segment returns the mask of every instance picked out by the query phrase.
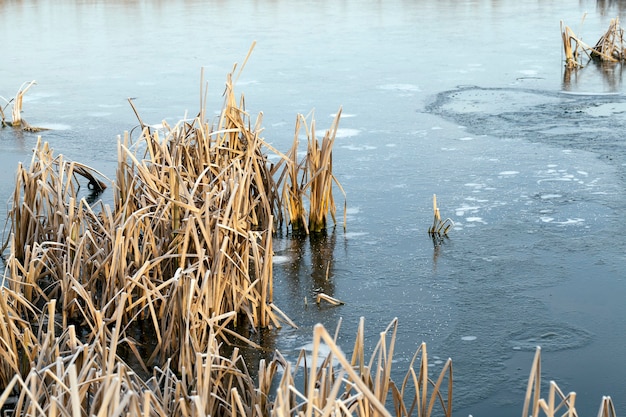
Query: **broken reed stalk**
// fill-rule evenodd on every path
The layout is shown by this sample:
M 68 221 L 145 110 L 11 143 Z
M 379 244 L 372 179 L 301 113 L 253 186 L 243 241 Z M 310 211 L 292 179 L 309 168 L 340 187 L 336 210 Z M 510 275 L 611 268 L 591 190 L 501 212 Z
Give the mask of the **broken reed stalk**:
M 16 95 L 14 99 L 12 111 L 12 126 L 17 127 L 21 126 L 23 122 L 21 115 L 23 104 L 23 100 L 24 94 L 36 83 L 34 80 L 29 83 L 25 83 L 21 86 Z
M 625 57 L 624 31 L 619 24 L 619 17 L 610 20 L 609 28 L 598 41 L 594 47 L 591 54 L 593 58 L 597 58 L 602 61 L 617 62 L 624 61 Z
M 624 42 L 624 32 L 619 23 L 619 18 L 611 19 L 608 29 L 596 43 L 593 47 L 589 46 L 576 36 L 572 30 L 561 21 L 561 32 L 565 56 L 565 68 L 570 69 L 580 68 L 584 66 L 582 59 L 584 53 L 590 59 L 598 60 L 604 62 L 623 62 L 626 58 L 626 46 Z
M 561 27 L 561 32 L 565 56 L 565 67 L 571 69 L 581 67 L 582 65 L 579 60 L 579 47 L 583 51 L 582 47 L 581 42 L 575 35 L 572 30 L 561 21 L 560 23 Z
M 525 417 L 545 415 L 547 417 L 557 417 L 562 416 L 575 417 L 578 415 L 575 407 L 576 393 L 572 392 L 565 395 L 558 386 L 555 381 L 550 381 L 547 400 L 541 396 L 541 348 L 537 347 L 531 368 L 525 398 L 522 416 Z M 613 403 L 610 397 L 604 396 L 599 409 L 598 416 L 609 417 L 615 417 L 616 415 Z
M 442 221 L 439 209 L 437 203 L 436 194 L 433 194 L 433 212 L 434 210 L 433 224 L 428 230 L 429 235 L 434 238 L 442 238 L 446 236 L 448 231 L 454 227 L 454 223 L 449 217 Z

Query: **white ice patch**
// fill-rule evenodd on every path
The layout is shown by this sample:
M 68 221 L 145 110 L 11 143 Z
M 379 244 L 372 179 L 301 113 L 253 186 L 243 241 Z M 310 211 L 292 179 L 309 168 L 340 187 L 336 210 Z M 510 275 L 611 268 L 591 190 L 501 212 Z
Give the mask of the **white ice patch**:
M 583 111 L 591 116 L 598 117 L 607 117 L 611 116 L 615 114 L 621 114 L 626 112 L 626 104 L 622 103 L 611 103 L 607 104 L 603 104 L 592 107 L 589 107 Z
M 477 189 L 482 189 L 486 187 L 486 184 L 478 183 L 468 183 L 464 184 L 466 187 L 470 187 L 479 190 Z
M 318 365 L 328 357 L 332 350 L 324 343 L 320 343 L 318 347 L 317 356 L 317 363 Z M 314 347 L 312 342 L 310 342 L 297 349 L 298 351 L 305 350 L 307 366 L 311 365 L 312 356 Z M 339 362 L 336 357 L 333 357 L 333 365 L 339 365 Z M 339 347 L 337 345 L 337 348 L 342 356 L 345 356 Z
M 398 91 L 405 92 L 416 92 L 421 91 L 419 87 L 417 85 L 411 84 L 407 84 L 397 83 L 395 84 L 389 84 L 379 85 L 378 88 L 382 90 Z
M 281 264 L 289 262 L 292 259 L 288 256 L 282 255 L 274 255 L 272 258 L 273 265 L 274 264 Z
M 545 223 L 549 223 L 553 221 L 554 221 L 554 219 L 553 217 L 543 216 L 539 218 L 541 219 L 540 220 Z
M 464 141 L 470 141 L 474 139 L 473 137 L 462 137 L 457 140 Z
M 520 173 L 519 171 L 503 171 L 498 174 L 500 176 L 512 176 L 516 175 Z
M 467 217 L 466 220 L 468 222 L 474 223 L 478 223 L 487 224 L 481 217 Z
M 542 194 L 540 198 L 544 200 L 560 198 L 563 196 L 560 194 Z
M 338 128 L 335 137 L 338 138 L 342 138 L 353 137 L 359 135 L 361 131 L 359 129 L 347 128 Z M 326 134 L 327 130 L 322 130 L 318 133 L 319 137 L 323 137 Z
M 376 149 L 376 147 L 367 145 L 360 146 L 352 145 L 345 145 L 340 147 L 342 148 L 353 151 L 363 151 Z
M 473 341 L 477 339 L 477 337 L 476 336 L 468 335 L 469 336 L 465 336 L 461 337 L 461 340 L 466 341 Z
M 478 206 L 472 206 L 464 204 L 460 207 L 455 209 L 455 212 L 457 216 L 465 216 L 466 213 L 475 213 L 479 211 L 480 207 Z
M 541 179 L 537 181 L 537 184 L 540 184 L 544 182 L 556 181 L 560 181 L 567 182 L 571 181 L 572 179 L 568 177 L 561 177 L 559 178 L 549 178 Z
M 43 122 L 45 123 L 37 123 L 36 126 L 41 128 L 53 130 L 71 130 L 72 128 L 70 125 L 58 123 L 47 123 Z
M 348 232 L 344 234 L 344 237 L 349 239 L 354 238 L 365 236 L 369 234 L 370 233 L 364 232 Z
M 581 218 L 575 218 L 573 219 L 569 218 L 565 221 L 557 222 L 554 223 L 561 226 L 574 225 L 579 225 L 583 224 L 585 220 Z

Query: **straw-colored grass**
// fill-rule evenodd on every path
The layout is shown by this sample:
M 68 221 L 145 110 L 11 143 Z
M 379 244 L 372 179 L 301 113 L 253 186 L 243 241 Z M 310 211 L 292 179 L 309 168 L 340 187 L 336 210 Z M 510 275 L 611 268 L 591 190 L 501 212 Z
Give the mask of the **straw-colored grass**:
M 23 130 L 33 132 L 38 132 L 46 129 L 37 127 L 29 125 L 22 117 L 23 105 L 23 100 L 25 93 L 33 86 L 37 84 L 34 80 L 28 83 L 23 83 L 14 97 L 10 99 L 7 99 L 1 96 L 0 97 L 5 103 L 4 106 L 0 106 L 0 127 L 11 127 L 23 129 Z M 12 106 L 11 111 L 12 121 L 7 121 L 5 113 L 6 109 L 10 106 Z
M 454 227 L 454 222 L 449 218 L 442 220 L 439 209 L 437 205 L 437 199 L 435 193 L 433 196 L 433 222 L 432 226 L 428 230 L 428 234 L 435 240 L 439 241 L 447 236 L 448 231 Z
M 586 65 L 585 57 L 589 60 L 596 60 L 604 62 L 624 62 L 626 59 L 626 45 L 624 42 L 624 32 L 619 23 L 619 18 L 611 19 L 608 29 L 592 47 L 583 42 L 580 37 L 576 36 L 572 29 L 567 26 L 561 21 L 561 32 L 565 56 L 565 68 L 572 69 L 580 68 Z
M 303 120 L 307 134 L 306 181 L 304 188 L 308 190 L 309 200 L 309 214 L 308 227 L 309 231 L 316 233 L 325 231 L 327 226 L 327 217 L 330 213 L 334 224 L 336 224 L 336 208 L 333 195 L 333 182 L 339 188 L 345 197 L 345 192 L 333 173 L 332 166 L 332 150 L 335 140 L 342 109 L 340 108 L 335 117 L 330 128 L 324 134 L 321 143 L 317 140 L 315 132 L 315 121 L 311 122 L 309 130 L 306 126 L 306 120 Z M 344 199 L 344 229 L 345 223 L 346 204 Z
M 286 216 L 293 233 L 324 233 L 327 229 L 327 218 L 329 214 L 336 225 L 336 208 L 333 192 L 334 183 L 344 196 L 344 229 L 346 225 L 346 208 L 345 191 L 333 173 L 332 166 L 332 151 L 342 110 L 340 108 L 333 121 L 330 128 L 326 131 L 320 143 L 316 136 L 315 123 L 312 112 L 308 117 L 300 114 L 297 117 L 293 144 L 291 150 L 282 158 L 286 165 L 279 180 L 282 185 L 282 199 Z M 297 161 L 300 131 L 301 127 L 305 131 L 307 142 L 307 152 L 305 157 Z M 304 200 L 308 200 L 309 208 L 307 222 Z
M 578 416 L 575 406 L 576 392 L 571 392 L 566 395 L 558 386 L 555 381 L 550 381 L 549 386 L 547 399 L 542 397 L 541 392 L 541 348 L 538 347 L 535 354 L 530 373 L 526 392 L 522 416 L 527 417 L 533 416 L 537 417 L 543 415 L 547 417 L 559 417 L 561 416 L 574 417 Z M 615 417 L 616 413 L 611 398 L 605 395 L 602 399 L 598 414 L 599 417 Z

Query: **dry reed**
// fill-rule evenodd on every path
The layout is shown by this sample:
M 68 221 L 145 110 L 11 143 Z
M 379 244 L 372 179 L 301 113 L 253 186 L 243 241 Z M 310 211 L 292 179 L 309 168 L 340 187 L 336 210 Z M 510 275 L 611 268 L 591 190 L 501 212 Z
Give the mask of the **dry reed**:
M 587 63 L 582 60 L 585 55 L 590 61 L 591 59 L 603 62 L 624 62 L 626 59 L 626 45 L 624 42 L 624 32 L 619 23 L 619 18 L 611 19 L 608 29 L 600 38 L 593 47 L 589 46 L 576 36 L 572 30 L 561 21 L 561 32 L 565 56 L 565 68 L 570 69 L 581 68 Z
M 538 347 L 535 354 L 531 368 L 525 398 L 522 416 L 525 417 L 545 415 L 547 417 L 558 417 L 562 416 L 573 417 L 577 417 L 578 415 L 575 407 L 576 393 L 572 392 L 564 394 L 558 386 L 555 381 L 550 381 L 547 400 L 541 396 L 541 348 Z M 598 416 L 607 417 L 615 417 L 616 415 L 612 401 L 610 397 L 604 396 L 599 409 Z
M 449 217 L 444 220 L 441 219 L 440 211 L 437 205 L 436 195 L 434 193 L 433 198 L 433 210 L 434 214 L 433 219 L 433 225 L 428 229 L 428 233 L 432 238 L 438 242 L 443 238 L 447 236 L 448 231 L 454 227 L 454 223 Z
M 23 83 L 16 94 L 16 96 L 10 99 L 7 99 L 1 96 L 0 97 L 5 103 L 4 107 L 0 107 L 0 127 L 6 127 L 10 126 L 16 128 L 20 128 L 26 131 L 37 132 L 44 130 L 44 128 L 36 127 L 30 125 L 22 118 L 23 104 L 23 100 L 25 93 L 33 86 L 37 84 L 34 80 L 28 83 Z M 12 121 L 6 121 L 5 111 L 11 104 L 12 106 L 11 113 Z
M 312 112 L 307 118 L 301 114 L 297 115 L 293 145 L 287 154 L 283 157 L 283 161 L 286 165 L 279 179 L 279 183 L 282 184 L 282 198 L 285 214 L 294 233 L 324 233 L 327 228 L 327 218 L 329 214 L 336 225 L 336 207 L 333 194 L 333 182 L 344 195 L 344 229 L 346 225 L 346 208 L 345 191 L 333 173 L 332 168 L 332 150 L 336 137 L 341 111 L 341 107 L 333 120 L 330 128 L 326 131 L 320 143 L 316 137 L 315 122 Z M 301 127 L 305 131 L 307 142 L 307 152 L 305 157 L 298 161 L 299 136 Z M 308 222 L 306 218 L 305 199 L 309 202 Z

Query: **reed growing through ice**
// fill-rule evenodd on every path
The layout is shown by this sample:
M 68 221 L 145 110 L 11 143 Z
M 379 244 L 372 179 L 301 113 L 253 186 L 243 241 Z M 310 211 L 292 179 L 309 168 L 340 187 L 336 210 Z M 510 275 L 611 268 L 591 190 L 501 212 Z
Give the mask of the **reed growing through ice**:
M 26 92 L 37 83 L 34 80 L 28 83 L 23 83 L 14 97 L 10 99 L 7 99 L 1 96 L 0 97 L 5 103 L 4 107 L 0 106 L 0 127 L 4 128 L 9 126 L 33 132 L 37 132 L 45 129 L 29 125 L 22 117 L 23 105 L 23 99 Z M 11 111 L 12 120 L 7 122 L 5 111 L 10 105 L 12 106 Z
M 569 69 L 573 69 L 582 67 L 587 63 L 582 61 L 585 56 L 590 60 L 594 60 L 602 62 L 613 62 L 611 63 L 624 62 L 626 59 L 626 45 L 624 41 L 624 32 L 619 23 L 619 17 L 610 20 L 609 29 L 602 35 L 593 47 L 584 42 L 567 26 L 561 20 L 561 33 L 565 56 L 565 66 Z
M 433 224 L 429 227 L 428 232 L 431 237 L 438 243 L 442 239 L 447 236 L 448 231 L 454 227 L 454 222 L 449 218 L 442 220 L 439 208 L 438 209 L 436 194 L 433 194 Z
M 523 408 L 522 417 L 539 416 L 544 415 L 547 417 L 559 417 L 561 416 L 574 417 L 578 416 L 575 405 L 576 397 L 576 392 L 571 392 L 565 395 L 555 381 L 550 381 L 549 386 L 547 399 L 542 397 L 541 392 L 541 348 L 537 347 L 530 373 Z M 616 412 L 611 397 L 605 396 L 602 398 L 597 417 L 616 417 Z
M 282 196 L 285 213 L 291 227 L 292 232 L 317 233 L 326 232 L 329 213 L 333 221 L 336 225 L 336 208 L 333 192 L 334 183 L 344 196 L 344 217 L 343 224 L 346 228 L 346 206 L 345 191 L 333 173 L 332 166 L 332 153 L 342 109 L 340 108 L 333 121 L 330 128 L 326 130 L 320 144 L 316 136 L 315 121 L 312 114 L 305 116 L 301 114 L 297 115 L 293 145 L 287 154 L 283 158 L 285 167 L 279 181 L 283 183 Z M 307 153 L 302 159 L 298 160 L 300 128 L 304 129 L 307 141 Z M 307 221 L 304 199 L 308 200 L 309 209 Z

